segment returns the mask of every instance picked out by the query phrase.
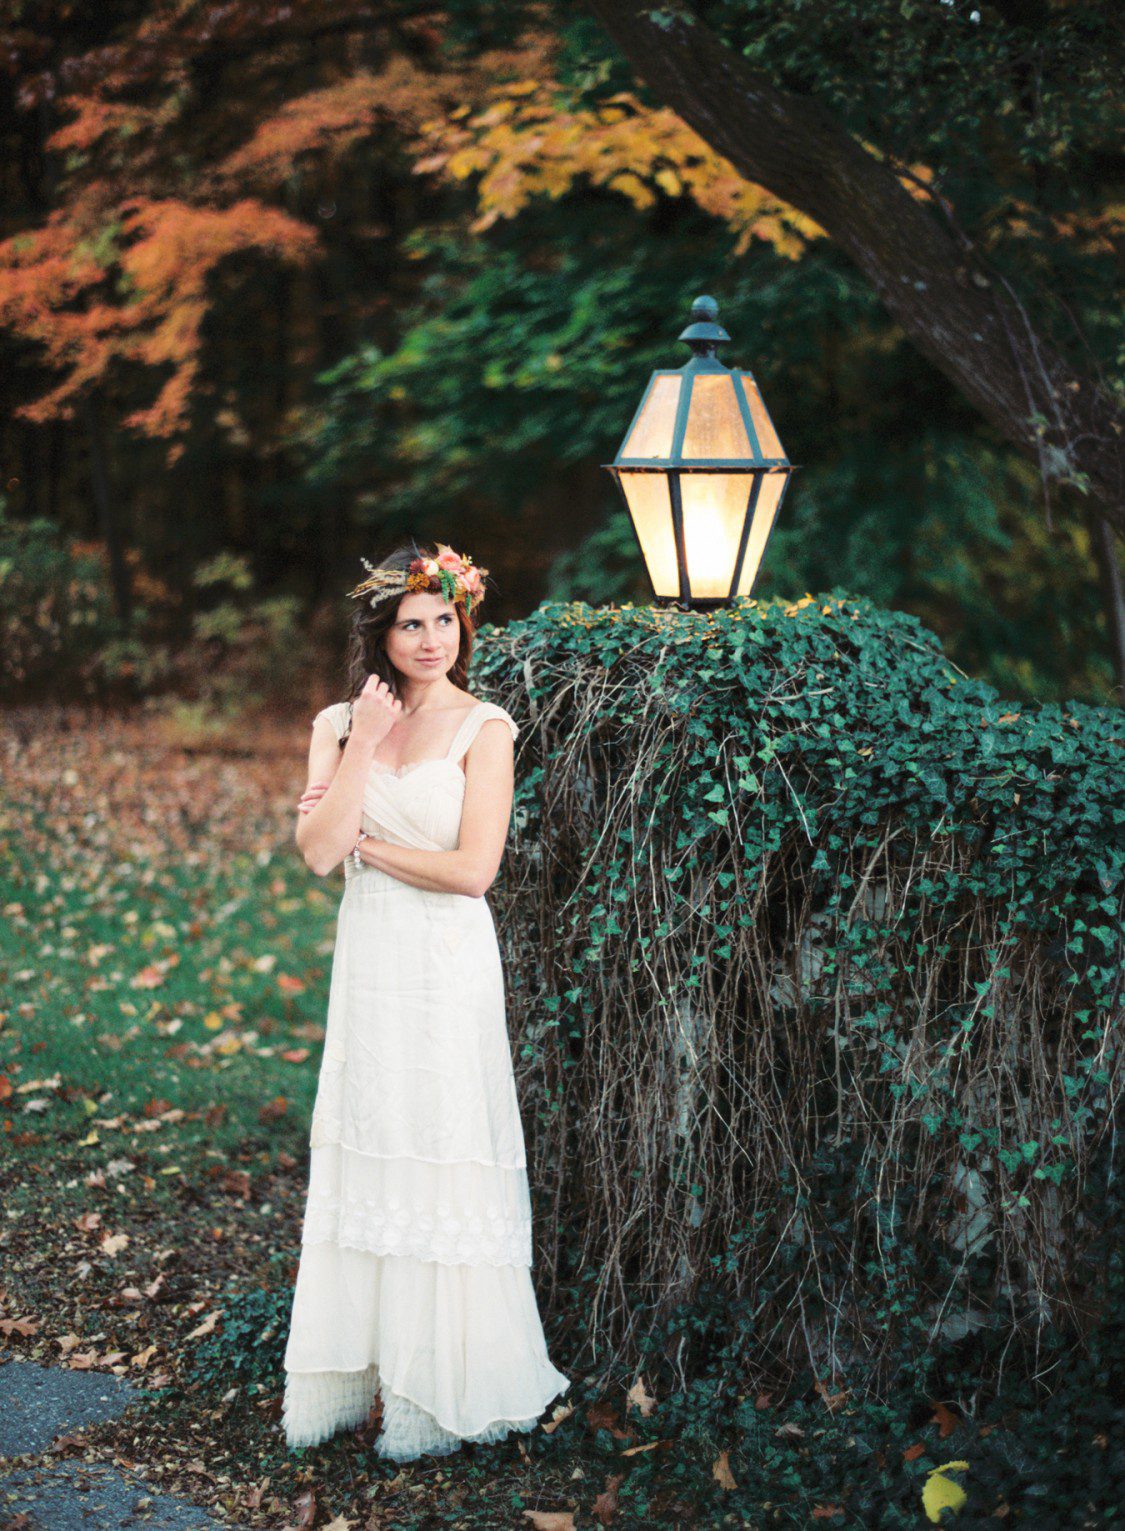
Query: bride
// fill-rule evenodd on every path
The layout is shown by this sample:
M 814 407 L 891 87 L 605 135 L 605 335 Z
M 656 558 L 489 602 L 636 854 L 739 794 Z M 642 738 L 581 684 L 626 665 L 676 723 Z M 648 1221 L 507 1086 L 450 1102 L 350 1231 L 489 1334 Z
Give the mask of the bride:
M 345 866 L 328 997 L 325 1042 L 311 1124 L 309 1184 L 285 1361 L 284 1431 L 289 1448 L 314 1445 L 382 1408 L 376 1453 L 400 1461 L 532 1429 L 550 1400 L 570 1386 L 548 1357 L 531 1274 L 531 1214 L 525 1148 L 512 1066 L 499 945 L 486 893 L 500 869 L 513 801 L 515 722 L 504 709 L 470 694 L 468 674 L 485 571 L 440 543 L 434 553 L 399 547 L 349 593 L 358 603 L 350 642 L 347 696 L 315 717 L 295 840 L 307 864 L 319 876 Z

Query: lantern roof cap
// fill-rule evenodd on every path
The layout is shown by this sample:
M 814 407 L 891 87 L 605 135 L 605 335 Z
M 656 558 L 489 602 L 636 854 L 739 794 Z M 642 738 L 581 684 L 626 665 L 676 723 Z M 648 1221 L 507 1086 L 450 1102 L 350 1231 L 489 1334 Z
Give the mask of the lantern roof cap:
M 716 346 L 730 341 L 728 333 L 718 322 L 718 305 L 715 299 L 702 294 L 693 301 L 691 312 L 692 321 L 678 337 L 690 346 L 694 354 L 713 354 Z

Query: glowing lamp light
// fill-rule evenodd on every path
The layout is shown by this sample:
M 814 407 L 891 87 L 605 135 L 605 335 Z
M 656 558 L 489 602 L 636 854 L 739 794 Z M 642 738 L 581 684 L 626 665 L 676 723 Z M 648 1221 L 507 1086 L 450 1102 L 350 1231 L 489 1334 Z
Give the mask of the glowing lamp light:
M 701 296 L 692 304 L 692 321 L 678 338 L 690 347 L 692 355 L 682 368 L 655 371 L 613 464 L 605 465 L 621 489 L 657 601 L 681 602 L 685 607 L 711 608 L 750 594 L 794 465 L 787 460 L 752 373 L 743 368 L 729 368 L 716 357 L 716 347 L 731 338 L 717 322 L 718 306 L 713 298 Z

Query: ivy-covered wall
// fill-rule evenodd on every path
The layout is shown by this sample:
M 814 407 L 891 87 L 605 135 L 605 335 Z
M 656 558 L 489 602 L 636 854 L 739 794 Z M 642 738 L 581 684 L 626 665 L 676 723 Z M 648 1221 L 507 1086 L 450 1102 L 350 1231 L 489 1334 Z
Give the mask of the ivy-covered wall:
M 1014 706 L 957 670 L 917 619 L 860 601 L 808 596 L 794 603 L 744 601 L 713 614 L 552 602 L 507 628 L 481 628 L 471 689 L 505 706 L 520 724 L 512 837 L 491 901 L 502 937 L 513 1042 L 535 1202 L 538 1289 L 594 1365 L 629 1366 L 654 1349 L 683 1376 L 721 1351 L 748 1384 L 786 1384 L 797 1374 L 873 1387 L 904 1363 L 922 1373 L 944 1352 L 972 1349 L 984 1368 L 1042 1363 L 1042 1346 L 1082 1345 L 1101 1321 L 1111 1128 L 1121 1086 L 1125 876 L 1125 720 L 1119 711 L 1079 705 Z

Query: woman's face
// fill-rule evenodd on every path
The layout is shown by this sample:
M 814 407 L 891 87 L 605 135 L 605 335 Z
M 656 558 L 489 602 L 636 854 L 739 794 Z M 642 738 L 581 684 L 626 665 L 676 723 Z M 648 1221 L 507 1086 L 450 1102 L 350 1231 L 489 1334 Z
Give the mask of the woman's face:
M 460 643 L 460 624 L 453 603 L 434 593 L 413 591 L 400 601 L 394 625 L 387 631 L 384 641 L 387 655 L 395 669 L 408 680 L 431 681 L 443 677 L 456 661 Z

